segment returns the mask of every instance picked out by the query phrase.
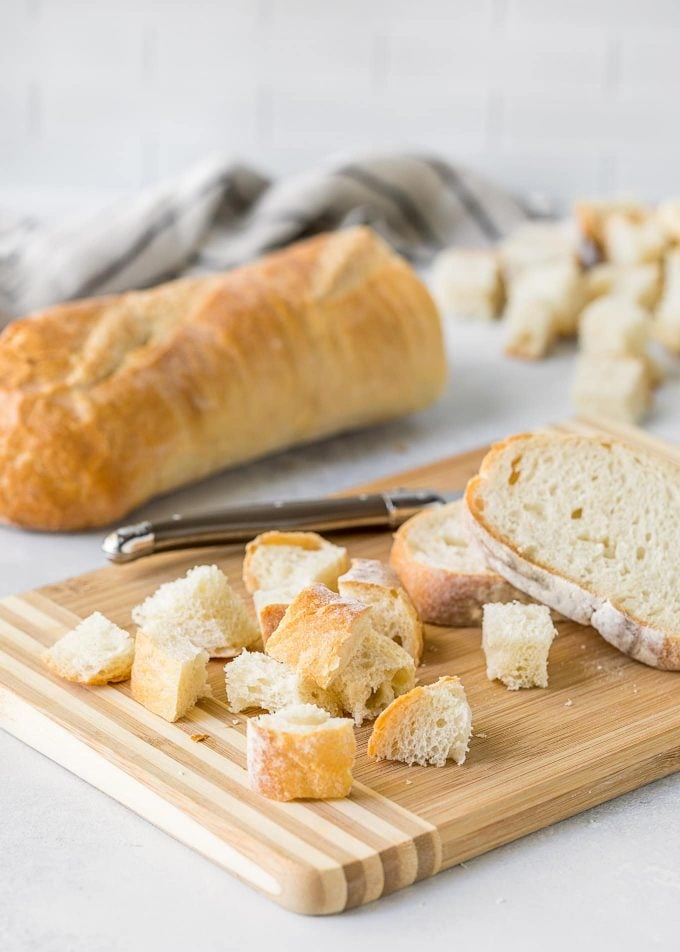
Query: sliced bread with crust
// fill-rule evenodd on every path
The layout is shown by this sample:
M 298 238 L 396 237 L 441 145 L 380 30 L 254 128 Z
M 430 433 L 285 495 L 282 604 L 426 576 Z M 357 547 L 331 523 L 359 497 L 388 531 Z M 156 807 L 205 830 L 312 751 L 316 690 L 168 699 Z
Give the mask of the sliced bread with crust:
M 680 533 L 680 468 L 669 460 L 613 440 L 546 432 L 518 435 L 494 446 L 484 459 L 479 475 L 468 483 L 465 499 L 469 527 L 490 566 L 515 586 L 578 623 L 592 625 L 610 644 L 637 660 L 661 669 L 680 670 L 680 561 L 677 556 Z
M 416 665 L 420 664 L 423 648 L 423 625 L 411 598 L 402 586 L 398 577 L 392 569 L 378 560 L 370 559 L 352 559 L 350 570 L 338 579 L 338 588 L 341 596 L 359 601 L 372 608 L 374 629 L 403 647 L 412 657 Z
M 458 678 L 446 676 L 429 685 L 416 687 L 395 700 L 376 720 L 368 745 L 368 754 L 372 757 L 403 762 L 409 764 L 444 766 L 448 759 L 460 764 L 464 763 L 472 730 L 472 715 L 463 687 Z
M 479 548 L 470 537 L 463 523 L 463 500 L 458 500 L 447 505 L 424 510 L 403 524 L 395 534 L 390 560 L 393 567 L 424 621 L 431 624 L 456 627 L 471 627 L 479 624 L 482 616 L 482 606 L 487 603 L 512 601 L 525 598 L 503 578 L 489 569 Z

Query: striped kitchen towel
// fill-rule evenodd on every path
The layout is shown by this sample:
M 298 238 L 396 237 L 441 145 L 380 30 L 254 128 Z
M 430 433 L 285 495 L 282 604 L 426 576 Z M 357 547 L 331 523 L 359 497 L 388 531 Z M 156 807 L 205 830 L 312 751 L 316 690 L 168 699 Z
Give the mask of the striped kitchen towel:
M 201 163 L 178 177 L 121 201 L 100 213 L 52 224 L 0 214 L 0 317 L 6 320 L 61 301 L 149 286 L 177 276 L 227 269 L 313 233 L 360 223 L 370 224 L 399 251 L 417 263 L 426 263 L 436 251 L 451 244 L 487 244 L 501 237 L 529 215 L 526 208 L 512 196 L 472 172 L 431 156 L 401 155 L 330 162 L 306 174 L 273 182 L 250 168 L 214 159 Z

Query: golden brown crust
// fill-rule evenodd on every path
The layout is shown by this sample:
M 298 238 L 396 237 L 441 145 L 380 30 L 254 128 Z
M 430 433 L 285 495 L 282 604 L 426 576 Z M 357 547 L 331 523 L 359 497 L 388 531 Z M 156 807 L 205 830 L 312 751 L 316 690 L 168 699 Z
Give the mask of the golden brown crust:
M 482 614 L 482 606 L 489 602 L 512 601 L 522 595 L 502 577 L 490 571 L 485 573 L 456 572 L 416 559 L 408 538 L 408 521 L 400 527 L 395 534 L 390 556 L 390 563 L 413 602 L 422 620 L 428 624 L 456 627 L 473 627 L 479 625 Z
M 327 551 L 333 562 L 338 563 L 335 567 L 339 574 L 349 566 L 349 558 L 345 549 L 335 545 L 315 532 L 307 531 L 291 531 L 271 530 L 260 534 L 247 543 L 243 565 L 243 581 L 248 592 L 253 593 L 259 589 L 261 584 L 258 578 L 255 565 L 258 552 L 263 548 L 280 546 L 285 547 L 296 547 L 307 551 L 316 552 Z
M 290 664 L 301 674 L 323 688 L 328 688 L 333 679 L 348 662 L 370 628 L 370 609 L 359 602 L 342 598 L 320 584 L 314 584 L 303 590 L 291 603 L 279 625 L 267 640 L 266 653 L 277 660 Z
M 424 407 L 440 394 L 446 375 L 439 316 L 429 294 L 412 269 L 368 230 L 360 228 L 313 238 L 240 269 L 210 277 L 173 282 L 148 291 L 62 305 L 11 324 L 0 337 L 0 520 L 27 527 L 58 531 L 107 524 L 153 496 L 233 464 L 344 429 L 372 424 Z
M 285 603 L 272 603 L 262 607 L 258 614 L 263 644 L 265 648 L 270 637 L 278 627 L 284 616 L 289 606 Z
M 352 721 L 347 719 L 336 719 L 331 729 L 321 726 L 313 732 L 297 733 L 271 723 L 274 718 L 249 718 L 247 725 L 247 763 L 250 782 L 253 789 L 261 795 L 274 800 L 285 801 L 302 798 L 325 799 L 345 797 L 349 794 L 352 783 L 352 769 L 356 752 L 356 744 Z
M 418 706 L 426 697 L 424 686 L 418 685 L 405 694 L 398 697 L 380 714 L 374 723 L 373 729 L 368 741 L 367 752 L 368 756 L 377 759 L 386 759 L 385 748 L 387 738 L 407 715 L 410 710 Z M 446 680 L 455 680 L 450 677 Z

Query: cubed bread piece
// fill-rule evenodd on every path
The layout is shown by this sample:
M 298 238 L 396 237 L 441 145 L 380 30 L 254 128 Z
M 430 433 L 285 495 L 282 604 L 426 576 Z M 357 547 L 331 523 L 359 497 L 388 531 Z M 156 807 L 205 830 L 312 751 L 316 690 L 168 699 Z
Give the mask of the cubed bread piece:
M 614 295 L 648 310 L 653 309 L 658 302 L 661 291 L 662 273 L 660 262 L 655 261 L 631 266 L 616 266 L 608 262 L 597 265 L 584 273 L 585 300 L 589 302 L 606 295 Z
M 244 648 L 258 644 L 260 640 L 258 627 L 242 600 L 235 594 L 223 572 L 216 566 L 201 565 L 193 568 L 183 577 L 162 585 L 150 597 L 132 610 L 132 618 L 141 627 L 157 626 L 188 639 L 198 647 L 205 649 L 211 657 L 233 657 Z
M 508 356 L 528 360 L 537 360 L 547 356 L 559 336 L 558 325 L 553 307 L 548 303 L 541 301 L 512 304 L 506 312 L 506 325 L 505 352 Z
M 680 243 L 680 199 L 670 199 L 659 204 L 654 213 L 655 218 L 665 235 L 668 241 L 674 243 Z
M 516 228 L 501 244 L 499 248 L 503 271 L 508 282 L 512 282 L 525 272 L 548 265 L 559 264 L 576 265 L 578 258 L 578 250 L 575 230 L 570 222 L 525 222 Z
M 237 713 L 254 707 L 273 712 L 292 705 L 313 704 L 327 710 L 332 714 L 341 714 L 336 699 L 329 693 L 303 677 L 291 666 L 262 653 L 245 651 L 225 666 L 225 678 L 227 699 L 230 709 Z
M 423 648 L 423 625 L 414 604 L 394 571 L 378 560 L 368 559 L 352 559 L 350 570 L 338 579 L 339 592 L 342 597 L 359 601 L 372 607 L 374 629 L 402 646 L 412 657 L 416 665 L 420 664 Z
M 490 680 L 499 679 L 511 690 L 534 687 L 548 687 L 548 655 L 553 639 L 557 633 L 551 620 L 550 611 L 545 605 L 510 603 L 506 604 L 493 604 L 484 606 L 482 629 L 482 645 L 486 658 L 487 676 Z
M 346 549 L 333 544 L 314 532 L 285 532 L 274 530 L 260 535 L 247 544 L 243 568 L 243 580 L 248 591 L 253 593 L 259 590 L 284 589 L 296 594 L 309 584 L 318 582 L 333 590 L 337 590 L 337 578 L 350 567 Z
M 259 624 L 263 645 L 265 645 L 272 632 L 277 628 L 290 603 L 297 593 L 291 591 L 287 589 L 262 589 L 253 592 L 253 601 Z
M 153 712 L 172 722 L 187 714 L 195 705 L 198 699 L 211 694 L 207 678 L 208 653 L 190 642 L 186 637 L 176 634 L 161 626 L 151 624 L 149 628 L 137 630 L 136 647 L 131 677 L 131 692 L 134 699 Z
M 463 687 L 458 678 L 446 676 L 427 686 L 418 686 L 395 700 L 376 720 L 368 745 L 368 755 L 377 759 L 398 761 L 409 764 L 444 766 L 447 760 L 452 760 L 461 765 L 465 759 L 472 730 L 472 713 Z
M 661 259 L 667 247 L 667 241 L 664 233 L 655 218 L 649 216 L 639 221 L 631 220 L 626 214 L 612 214 L 603 223 L 603 249 L 606 259 L 618 265 L 633 265 Z
M 579 314 L 584 304 L 584 294 L 583 273 L 574 261 L 569 260 L 544 264 L 521 273 L 510 285 L 509 302 L 509 311 L 520 309 L 536 304 L 542 304 L 551 309 L 557 333 L 563 336 L 570 336 L 576 332 Z
M 345 718 L 331 718 L 326 711 L 309 704 L 287 707 L 275 714 L 267 714 L 247 720 L 247 766 L 251 787 L 262 796 L 279 801 L 287 801 L 300 798 L 325 799 L 345 797 L 349 794 L 352 784 L 352 771 L 356 754 L 356 744 L 352 721 Z
M 592 357 L 600 356 L 611 357 L 634 357 L 643 361 L 647 367 L 650 383 L 654 385 L 659 381 L 660 371 L 648 352 L 652 326 L 652 321 L 648 312 L 631 302 L 616 296 L 605 296 L 591 303 L 582 313 L 579 330 L 579 341 L 583 354 Z
M 63 636 L 43 654 L 43 660 L 49 669 L 66 680 L 86 684 L 102 684 L 127 680 L 130 676 L 135 650 L 134 639 L 99 612 L 95 612 L 83 620 L 72 630 Z
M 574 206 L 574 215 L 579 231 L 583 238 L 593 243 L 601 251 L 604 243 L 604 225 L 612 215 L 622 216 L 633 222 L 643 222 L 649 215 L 649 208 L 636 200 L 623 198 L 621 199 L 593 199 L 577 201 Z
M 504 300 L 504 290 L 498 255 L 494 250 L 475 250 L 451 248 L 440 253 L 434 261 L 432 273 L 432 291 L 435 299 L 444 313 L 451 316 L 490 319 L 498 317 L 502 309 Z
M 664 290 L 655 314 L 652 332 L 655 338 L 673 353 L 680 354 L 680 250 L 674 249 L 666 254 L 664 264 Z
M 482 614 L 482 606 L 489 602 L 523 599 L 521 594 L 502 578 L 488 569 L 480 550 L 468 536 L 463 523 L 463 501 L 458 500 L 448 504 L 423 510 L 403 524 L 395 535 L 390 557 L 391 564 L 414 603 L 423 620 L 431 624 L 459 627 L 470 627 L 478 625 Z
M 318 583 L 303 590 L 290 605 L 280 624 L 267 641 L 266 652 L 277 660 L 290 664 L 302 675 L 335 697 L 343 710 L 352 715 L 358 725 L 366 718 L 377 716 L 395 697 L 411 688 L 415 681 L 415 667 L 412 658 L 403 648 L 374 630 L 372 608 L 357 601 L 345 599 Z
M 601 416 L 608 419 L 631 423 L 639 422 L 652 407 L 653 396 L 648 365 L 644 360 L 631 357 L 627 358 L 583 355 L 577 361 L 572 390 L 572 401 L 577 411 L 585 415 Z

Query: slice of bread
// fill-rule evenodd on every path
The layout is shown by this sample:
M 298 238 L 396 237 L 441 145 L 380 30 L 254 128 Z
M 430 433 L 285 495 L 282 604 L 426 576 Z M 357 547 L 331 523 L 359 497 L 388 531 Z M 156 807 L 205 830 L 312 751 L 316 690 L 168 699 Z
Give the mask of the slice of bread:
M 193 568 L 183 577 L 162 585 L 150 597 L 132 610 L 132 618 L 141 627 L 158 626 L 188 639 L 195 645 L 206 650 L 211 657 L 233 657 L 244 648 L 256 645 L 260 640 L 259 628 L 240 598 L 235 594 L 223 572 L 216 566 L 201 565 Z
M 470 529 L 480 545 L 490 566 L 518 588 L 580 624 L 591 625 L 616 648 L 638 660 L 661 669 L 680 670 L 680 562 L 677 557 L 680 526 L 680 468 L 669 460 L 613 440 L 549 433 L 518 435 L 494 446 L 486 456 L 478 476 L 469 481 L 465 499 Z
M 506 580 L 489 569 L 479 548 L 470 537 L 463 523 L 463 501 L 459 500 L 442 506 L 423 510 L 402 525 L 395 535 L 390 558 L 390 562 L 424 621 L 431 624 L 458 627 L 472 627 L 478 625 L 482 616 L 482 607 L 485 603 L 510 601 L 522 597 Z
M 572 401 L 577 411 L 582 414 L 600 416 L 606 419 L 630 423 L 636 423 L 643 419 L 653 405 L 653 392 L 650 380 L 649 366 L 646 360 L 634 357 L 613 357 L 584 354 L 577 360 L 571 393 Z
M 466 317 L 485 320 L 497 318 L 502 310 L 504 299 L 504 290 L 498 253 L 490 249 L 474 249 L 448 248 L 436 256 L 432 269 L 432 291 L 435 299 L 445 314 L 456 317 Z
M 303 677 L 291 666 L 261 653 L 244 650 L 240 655 L 225 666 L 225 678 L 227 699 L 230 709 L 236 713 L 253 708 L 274 712 L 286 707 L 302 704 L 313 704 L 335 714 L 341 713 L 336 699 L 329 693 Z
M 248 719 L 246 749 L 248 774 L 252 788 L 262 796 L 279 801 L 298 799 L 326 799 L 347 797 L 352 787 L 352 771 L 356 754 L 356 744 L 352 721 L 345 718 L 331 718 L 326 711 L 309 704 L 287 707 L 275 714 L 267 714 Z
M 333 695 L 342 709 L 351 715 L 358 725 L 366 718 L 377 716 L 395 697 L 411 688 L 415 681 L 415 667 L 412 658 L 403 648 L 374 630 L 372 608 L 355 600 L 345 599 L 318 583 L 303 590 L 290 605 L 277 629 L 269 638 L 266 647 L 267 654 L 294 667 L 298 673 Z
M 511 690 L 548 686 L 548 654 L 553 640 L 557 633 L 552 622 L 549 608 L 543 605 L 512 604 L 492 604 L 484 606 L 482 629 L 482 643 L 487 665 L 487 677 L 491 680 L 500 680 Z
M 207 679 L 208 652 L 194 645 L 186 638 L 174 633 L 163 626 L 150 625 L 147 629 L 139 629 L 136 638 L 136 651 L 131 676 L 131 696 L 148 709 L 169 721 L 174 722 L 189 712 L 200 698 L 212 694 Z
M 452 760 L 461 765 L 465 759 L 472 730 L 472 713 L 463 687 L 457 677 L 442 677 L 435 683 L 425 686 L 418 686 L 395 700 L 376 720 L 368 745 L 368 755 L 377 759 L 398 761 L 409 764 L 444 766 L 447 760 Z
M 423 648 L 423 626 L 415 606 L 393 570 L 378 560 L 368 559 L 352 559 L 350 570 L 338 579 L 338 590 L 342 597 L 356 600 L 372 608 L 374 629 L 402 646 L 412 657 L 416 665 L 420 664 Z
M 43 654 L 43 660 L 49 669 L 66 680 L 86 684 L 102 684 L 127 680 L 130 676 L 135 650 L 135 642 L 126 631 L 122 630 L 98 611 L 83 620 L 72 630 L 63 636 Z
M 248 592 L 253 593 L 259 590 L 286 590 L 295 595 L 310 583 L 318 582 L 335 591 L 338 578 L 350 566 L 346 549 L 332 544 L 315 532 L 284 532 L 275 530 L 261 534 L 247 544 L 243 568 L 243 579 Z

